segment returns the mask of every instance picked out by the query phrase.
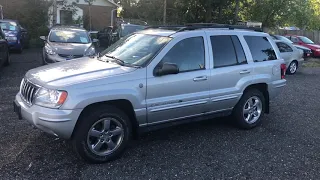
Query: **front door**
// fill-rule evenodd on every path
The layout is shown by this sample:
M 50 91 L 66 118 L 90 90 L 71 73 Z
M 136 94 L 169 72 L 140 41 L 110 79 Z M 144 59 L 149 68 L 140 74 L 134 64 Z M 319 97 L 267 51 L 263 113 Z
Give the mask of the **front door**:
M 209 94 L 210 86 L 208 82 L 210 73 L 209 67 L 208 56 L 205 50 L 207 46 L 204 32 L 200 32 L 183 38 L 176 38 L 169 43 L 153 62 L 148 66 L 147 79 L 147 99 L 148 123 L 149 125 L 181 119 L 201 115 L 208 111 Z M 152 72 L 160 63 L 175 63 L 179 68 L 180 73 L 171 75 L 155 76 Z

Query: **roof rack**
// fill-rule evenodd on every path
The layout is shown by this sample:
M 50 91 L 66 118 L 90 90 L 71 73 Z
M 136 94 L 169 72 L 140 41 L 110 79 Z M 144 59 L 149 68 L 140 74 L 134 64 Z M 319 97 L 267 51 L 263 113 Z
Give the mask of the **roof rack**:
M 250 27 L 239 25 L 218 24 L 216 24 L 218 23 L 190 23 L 192 24 L 180 25 L 161 26 L 149 26 L 146 28 L 144 29 L 160 29 L 175 30 L 178 32 L 179 32 L 201 29 L 227 29 L 232 30 L 239 29 L 255 31 L 259 32 L 263 32 L 262 28 Z

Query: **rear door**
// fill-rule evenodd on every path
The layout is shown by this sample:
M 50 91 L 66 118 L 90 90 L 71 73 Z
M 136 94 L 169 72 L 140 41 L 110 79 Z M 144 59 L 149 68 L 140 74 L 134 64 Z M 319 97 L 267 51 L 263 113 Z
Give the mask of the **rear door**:
M 285 61 L 287 66 L 289 65 L 292 59 L 293 54 L 293 50 L 290 46 L 285 43 L 281 42 L 276 42 L 277 45 L 279 49 L 281 56 Z
M 209 83 L 211 87 L 210 96 L 210 112 L 213 113 L 223 111 L 231 110 L 236 104 L 241 97 L 243 88 L 251 83 L 252 76 L 253 70 L 252 63 L 249 62 L 243 47 L 244 40 L 242 36 L 238 36 L 236 33 L 229 35 L 233 32 L 228 31 L 227 34 L 216 34 L 213 32 L 208 32 L 207 34 L 210 41 L 209 46 L 212 65 L 210 74 Z

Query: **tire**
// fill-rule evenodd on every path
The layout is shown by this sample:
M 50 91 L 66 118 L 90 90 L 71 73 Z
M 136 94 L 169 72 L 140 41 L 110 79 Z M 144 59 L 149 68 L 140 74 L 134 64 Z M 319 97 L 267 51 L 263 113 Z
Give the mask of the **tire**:
M 296 61 L 292 61 L 294 62 L 291 62 L 287 70 L 287 74 L 291 75 L 295 74 L 298 68 L 298 63 Z
M 84 160 L 90 163 L 104 163 L 113 160 L 117 158 L 122 154 L 130 140 L 131 139 L 132 129 L 131 123 L 127 115 L 121 110 L 115 107 L 106 105 L 102 105 L 102 106 L 92 109 L 80 117 L 78 125 L 73 135 L 72 142 L 73 147 L 76 153 Z M 104 122 L 109 122 L 109 129 L 107 127 L 105 131 L 102 129 L 107 123 Z M 109 133 L 119 134 L 121 135 L 115 135 L 112 137 Z M 108 152 L 109 147 L 113 147 L 114 149 Z M 96 144 L 96 150 L 93 149 Z M 111 140 L 113 143 L 112 145 Z
M 233 112 L 233 116 L 238 127 L 242 129 L 250 129 L 254 128 L 259 125 L 260 125 L 262 118 L 263 118 L 266 107 L 264 106 L 266 105 L 264 96 L 263 96 L 262 92 L 256 89 L 250 89 L 244 93 L 242 97 L 238 103 L 235 107 Z M 253 109 L 248 106 L 250 104 L 248 100 L 251 100 L 251 107 L 255 104 L 256 100 L 260 101 L 260 106 L 258 103 Z M 249 114 L 251 114 L 251 118 L 249 118 Z
M 17 50 L 17 51 L 20 55 L 23 51 L 23 45 L 21 43 L 21 47 L 18 49 Z
M 10 57 L 9 50 L 7 50 L 7 56 L 6 60 L 4 64 L 4 66 L 9 66 L 11 62 Z

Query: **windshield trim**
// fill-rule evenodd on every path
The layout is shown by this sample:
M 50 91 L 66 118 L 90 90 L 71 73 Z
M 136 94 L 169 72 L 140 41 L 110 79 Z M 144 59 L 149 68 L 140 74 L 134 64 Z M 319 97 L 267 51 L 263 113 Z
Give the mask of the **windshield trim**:
M 62 42 L 50 41 L 50 37 L 53 31 L 61 31 L 59 30 L 51 30 L 49 33 L 47 40 L 48 42 L 55 43 L 66 43 L 64 44 L 68 43 L 72 44 L 70 43 L 75 44 L 88 44 L 92 43 L 91 39 L 88 32 L 86 32 L 87 37 L 88 39 L 88 43 L 74 42 Z M 70 30 L 63 30 L 66 31 L 76 32 L 78 31 Z

